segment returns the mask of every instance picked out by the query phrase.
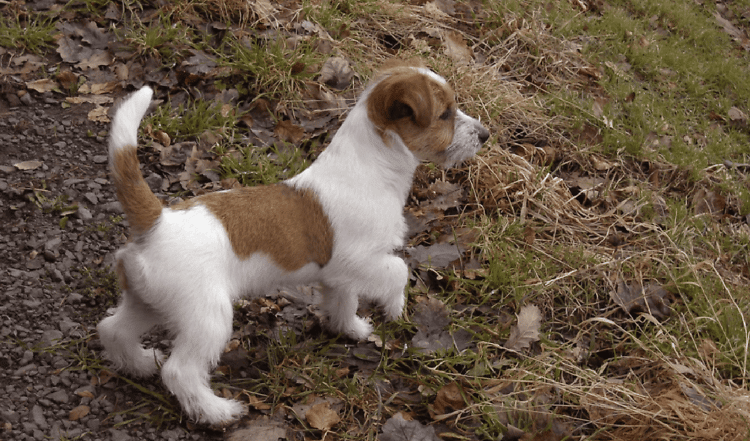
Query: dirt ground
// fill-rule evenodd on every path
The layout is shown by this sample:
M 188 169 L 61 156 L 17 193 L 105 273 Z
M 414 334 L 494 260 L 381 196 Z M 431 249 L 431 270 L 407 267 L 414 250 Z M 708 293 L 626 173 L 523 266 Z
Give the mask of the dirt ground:
M 132 407 L 134 391 L 120 381 L 105 382 L 92 377 L 86 367 L 87 363 L 98 363 L 100 346 L 93 333 L 96 325 L 112 302 L 111 296 L 99 296 L 103 285 L 112 281 L 107 270 L 113 258 L 113 252 L 125 242 L 124 229 L 119 223 L 120 208 L 107 176 L 106 159 L 106 125 L 89 121 L 86 115 L 92 106 L 86 104 L 63 108 L 61 95 L 28 93 L 6 81 L 0 101 L 0 266 L 0 413 L 0 440 L 78 439 L 117 440 L 136 440 L 209 439 L 218 434 L 186 431 L 179 426 L 156 428 L 134 424 L 118 425 L 124 419 L 115 412 Z

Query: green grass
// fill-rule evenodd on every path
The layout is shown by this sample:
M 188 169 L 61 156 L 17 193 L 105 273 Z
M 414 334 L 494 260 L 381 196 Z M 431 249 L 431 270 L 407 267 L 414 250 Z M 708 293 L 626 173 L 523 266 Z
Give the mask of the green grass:
M 180 104 L 175 107 L 169 102 L 162 104 L 152 113 L 145 117 L 142 126 L 149 125 L 155 130 L 161 130 L 167 134 L 174 143 L 196 138 L 206 132 L 210 132 L 231 139 L 238 122 L 234 109 L 224 113 L 222 103 L 200 100 L 196 100 L 185 104 Z
M 23 20 L 20 14 L 10 18 L 0 14 L 0 46 L 14 48 L 19 48 L 23 51 L 38 54 L 42 54 L 53 46 L 54 41 L 55 17 L 47 14 L 34 14 L 26 15 Z
M 424 424 L 436 423 L 431 414 L 439 395 L 454 382 L 461 385 L 466 402 L 439 423 L 451 439 L 499 439 L 513 425 L 541 437 L 558 419 L 582 427 L 580 435 L 603 439 L 644 424 L 677 430 L 689 424 L 669 414 L 669 405 L 640 419 L 602 423 L 590 401 L 610 400 L 636 417 L 664 391 L 678 384 L 696 383 L 721 400 L 747 385 L 749 290 L 746 285 L 750 234 L 743 216 L 750 213 L 750 179 L 742 169 L 721 170 L 723 162 L 750 163 L 750 131 L 728 120 L 732 106 L 749 113 L 748 57 L 713 18 L 715 4 L 666 0 L 611 1 L 600 9 L 582 11 L 576 2 L 513 1 L 484 3 L 478 14 L 465 12 L 476 3 L 457 2 L 462 22 L 447 15 L 428 18 L 439 27 L 426 26 L 419 6 L 404 3 L 301 1 L 295 26 L 308 19 L 331 35 L 332 53 L 321 53 L 319 32 L 290 34 L 286 28 L 260 33 L 248 17 L 220 16 L 236 28 L 209 36 L 185 20 L 184 11 L 222 11 L 208 2 L 174 3 L 147 23 L 128 15 L 121 35 L 136 57 L 159 59 L 166 71 L 186 59 L 187 49 L 205 50 L 218 61 L 217 76 L 206 79 L 205 87 L 239 92 L 235 108 L 197 99 L 175 107 L 168 101 L 145 119 L 144 126 L 167 133 L 173 142 L 194 141 L 210 131 L 219 137 L 212 151 L 221 178 L 247 185 L 268 185 L 300 173 L 325 144 L 326 136 L 267 146 L 249 145 L 248 121 L 257 117 L 271 126 L 278 121 L 296 122 L 294 109 L 318 109 L 305 93 L 308 82 L 315 82 L 323 62 L 332 54 L 346 58 L 365 81 L 388 51 L 379 40 L 385 36 L 399 40 L 399 57 L 419 56 L 454 84 L 462 108 L 492 127 L 494 137 L 471 168 L 444 175 L 467 186 L 467 203 L 463 216 L 442 214 L 427 235 L 432 242 L 457 226 L 478 229 L 480 239 L 470 247 L 481 267 L 473 279 L 449 270 L 429 270 L 420 282 L 411 282 L 405 317 L 387 324 L 376 310 L 364 309 L 376 325 L 377 343 L 344 341 L 311 328 L 260 325 L 255 313 L 238 307 L 236 329 L 251 323 L 255 331 L 239 338 L 254 374 L 246 378 L 215 376 L 214 387 L 234 393 L 245 392 L 269 407 L 269 413 L 318 397 L 340 400 L 342 421 L 334 430 L 343 439 L 376 439 L 385 420 L 402 411 Z M 420 325 L 415 308 L 428 296 L 443 302 L 450 322 L 444 333 L 469 332 L 473 343 L 462 352 L 449 348 L 430 353 L 411 345 Z M 179 407 L 164 389 L 144 381 L 122 380 L 137 398 L 122 414 L 122 427 L 136 422 L 161 426 L 180 422 Z M 669 318 L 627 313 L 611 299 L 621 281 L 650 283 L 667 288 L 673 296 Z M 521 306 L 538 305 L 543 315 L 540 339 L 527 350 L 510 350 L 504 346 Z M 542 164 L 528 157 L 529 174 L 517 158 L 495 154 L 513 143 L 558 149 L 559 159 Z M 475 64 L 461 65 L 445 54 L 440 29 L 458 30 L 477 56 Z M 113 273 L 86 270 L 88 292 L 103 307 L 113 305 L 116 282 Z M 719 192 L 727 202 L 721 216 L 697 213 L 692 200 L 698 188 Z M 597 196 L 581 203 L 571 192 L 571 176 L 595 177 L 604 181 Z M 101 363 L 85 349 L 86 341 L 71 346 L 72 367 L 97 371 Z M 48 50 L 51 40 L 36 40 L 48 24 L 41 17 L 22 45 L 25 51 Z M 481 187 L 490 185 L 477 168 L 499 175 L 494 201 L 480 200 Z M 289 419 L 289 425 L 309 439 L 323 437 L 303 419 Z M 38 191 L 31 201 L 61 212 L 68 202 L 48 200 Z M 22 23 L 4 20 L 2 32 L 18 37 Z M 105 5 L 95 0 L 78 4 L 88 11 L 101 11 Z M 591 158 L 603 158 L 613 165 L 600 170 L 592 166 Z M 624 201 L 638 208 L 634 213 L 617 210 Z M 748 2 L 727 5 L 739 15 Z M 425 173 L 435 178 L 444 174 L 430 166 Z M 596 75 L 582 75 L 581 67 L 595 69 Z M 427 43 L 410 48 L 412 37 Z M 126 8 L 140 11 L 144 5 L 133 3 Z M 578 136 L 592 127 L 596 136 Z M 563 204 L 553 198 L 561 187 Z M 615 232 L 624 238 L 610 243 Z M 252 107 L 263 99 L 269 106 Z

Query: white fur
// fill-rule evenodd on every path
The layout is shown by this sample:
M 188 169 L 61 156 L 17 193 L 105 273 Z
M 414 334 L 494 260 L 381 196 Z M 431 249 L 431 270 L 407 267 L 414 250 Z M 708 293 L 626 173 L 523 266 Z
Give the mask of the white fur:
M 209 372 L 216 365 L 232 331 L 232 302 L 242 296 L 264 295 L 280 285 L 321 283 L 324 295 L 322 307 L 328 317 L 329 329 L 362 340 L 372 332 L 372 326 L 356 314 L 359 297 L 379 302 L 389 319 L 399 318 L 404 306 L 404 289 L 408 279 L 408 268 L 404 261 L 392 253 L 404 243 L 406 228 L 403 210 L 415 170 L 420 161 L 394 132 L 386 132 L 388 148 L 367 115 L 366 101 L 371 89 L 365 92 L 327 148 L 309 168 L 286 182 L 290 186 L 313 189 L 332 227 L 335 237 L 331 259 L 322 268 L 312 262 L 293 272 L 286 272 L 268 256 L 257 253 L 244 260 L 236 256 L 221 222 L 201 204 L 179 211 L 165 208 L 153 228 L 121 249 L 116 256 L 126 275 L 127 287 L 117 308 L 99 324 L 98 331 L 109 358 L 124 372 L 142 376 L 155 374 L 160 366 L 164 384 L 175 394 L 188 416 L 200 422 L 218 424 L 234 420 L 246 411 L 241 403 L 216 397 L 210 388 Z M 145 87 L 128 99 L 119 109 L 113 121 L 109 153 L 136 143 L 138 126 L 151 98 L 151 90 Z M 453 165 L 475 154 L 486 138 L 487 132 L 478 121 L 458 111 L 455 120 L 455 134 L 445 163 Z M 159 351 L 143 349 L 140 336 L 158 324 L 166 326 L 175 337 L 174 348 L 167 360 Z M 444 83 L 443 79 L 428 70 L 420 69 L 422 73 Z

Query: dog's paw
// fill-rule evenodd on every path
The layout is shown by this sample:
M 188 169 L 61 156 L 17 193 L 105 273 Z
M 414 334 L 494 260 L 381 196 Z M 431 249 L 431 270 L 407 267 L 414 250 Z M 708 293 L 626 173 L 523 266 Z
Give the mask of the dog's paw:
M 339 333 L 344 334 L 353 339 L 358 340 L 365 340 L 373 331 L 373 327 L 365 320 L 355 315 L 354 317 L 344 321 L 329 320 L 329 329 L 334 333 Z
M 383 311 L 385 315 L 386 319 L 390 321 L 398 319 L 402 315 L 405 303 L 405 297 L 402 291 L 397 295 L 392 297 L 390 301 L 382 305 Z
M 164 354 L 159 349 L 149 349 L 141 348 L 138 354 L 131 359 L 128 360 L 126 364 L 122 366 L 120 370 L 134 377 L 149 377 L 155 375 L 165 360 Z
M 223 427 L 235 421 L 247 413 L 247 407 L 238 401 L 220 398 L 215 396 L 208 401 L 201 403 L 200 409 L 195 409 L 192 411 L 194 419 L 199 423 L 215 427 Z

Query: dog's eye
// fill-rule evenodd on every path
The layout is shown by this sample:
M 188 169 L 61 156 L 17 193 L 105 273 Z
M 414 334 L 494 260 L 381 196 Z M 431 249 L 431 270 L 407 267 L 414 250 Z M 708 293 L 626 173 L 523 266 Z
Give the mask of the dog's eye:
M 448 119 L 453 115 L 453 111 L 451 108 L 447 108 L 439 117 L 439 119 L 443 120 L 447 120 Z

